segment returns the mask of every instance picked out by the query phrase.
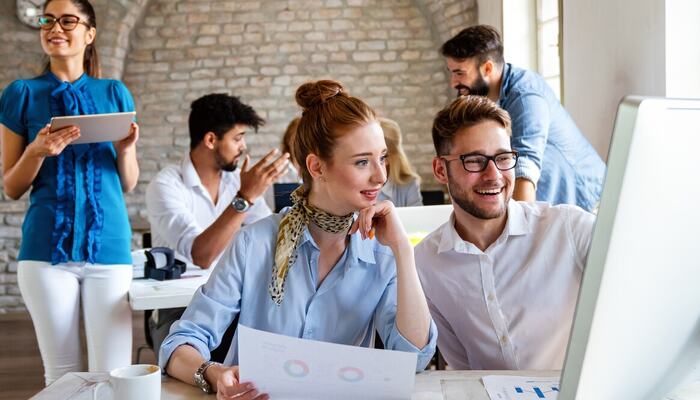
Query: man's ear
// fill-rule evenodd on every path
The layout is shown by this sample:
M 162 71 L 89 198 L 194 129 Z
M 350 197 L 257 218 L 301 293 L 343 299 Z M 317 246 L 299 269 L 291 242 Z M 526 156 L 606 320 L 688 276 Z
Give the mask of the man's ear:
M 482 76 L 485 77 L 490 77 L 491 75 L 494 71 L 495 65 L 493 61 L 489 59 L 488 59 L 482 63 L 480 67 L 480 71 Z
M 208 149 L 213 150 L 218 139 L 215 133 L 214 133 L 210 131 L 206 133 L 205 134 L 202 141 L 202 142 Z
M 318 179 L 323 180 L 324 178 L 323 174 L 324 172 L 324 162 L 317 155 L 313 154 L 308 154 L 306 158 L 306 166 L 309 173 L 314 180 Z
M 446 167 L 446 162 L 438 156 L 435 156 L 432 161 L 433 173 L 437 181 L 443 184 L 448 185 L 448 175 Z

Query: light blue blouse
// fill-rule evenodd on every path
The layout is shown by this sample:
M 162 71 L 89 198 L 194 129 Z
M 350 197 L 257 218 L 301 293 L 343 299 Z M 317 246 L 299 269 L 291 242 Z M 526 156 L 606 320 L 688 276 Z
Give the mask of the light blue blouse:
M 29 206 L 23 224 L 19 260 L 32 260 L 56 263 L 85 261 L 96 264 L 131 264 L 131 231 L 117 167 L 116 152 L 111 142 L 93 144 L 77 144 L 66 147 L 60 156 L 46 158 L 32 184 Z M 17 80 L 4 89 L 0 98 L 0 123 L 30 143 L 36 138 L 38 131 L 50 122 L 52 116 L 134 111 L 133 99 L 127 88 L 118 80 L 96 79 L 84 74 L 73 83 L 62 82 L 51 71 L 33 79 Z
M 316 284 L 319 249 L 306 228 L 298 248 L 298 256 L 286 279 L 284 300 L 279 307 L 271 300 L 268 290 L 277 235 L 282 214 L 275 214 L 243 228 L 223 255 L 207 283 L 198 289 L 181 319 L 173 325 L 160 350 L 159 361 L 163 372 L 174 350 L 182 344 L 190 344 L 206 359 L 210 359 L 210 351 L 218 346 L 227 327 L 239 314 L 239 323 L 253 328 L 294 337 L 365 347 L 371 347 L 376 329 L 387 349 L 417 353 L 418 357 L 416 372 L 424 369 L 435 351 L 437 331 L 432 319 L 428 344 L 422 349 L 417 348 L 400 334 L 395 323 L 397 300 L 397 282 L 395 260 L 391 250 L 374 240 L 362 240 L 359 233 L 352 235 L 346 251 L 318 288 Z M 225 360 L 226 365 L 238 365 L 237 331 Z

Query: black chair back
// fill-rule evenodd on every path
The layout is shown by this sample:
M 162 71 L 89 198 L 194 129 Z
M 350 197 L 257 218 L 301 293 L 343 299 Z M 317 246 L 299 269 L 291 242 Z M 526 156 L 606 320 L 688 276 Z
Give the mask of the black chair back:
M 426 190 L 421 192 L 423 205 L 441 205 L 445 204 L 445 196 L 442 190 Z
M 291 197 L 291 193 L 301 184 L 298 183 L 273 183 L 274 207 L 275 214 L 284 208 L 292 205 Z

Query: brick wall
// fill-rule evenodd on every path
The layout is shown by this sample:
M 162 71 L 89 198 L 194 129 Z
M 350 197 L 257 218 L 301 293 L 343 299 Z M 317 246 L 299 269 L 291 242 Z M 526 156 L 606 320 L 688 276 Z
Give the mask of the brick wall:
M 476 5 L 474 0 L 233 0 L 229 1 L 173 0 L 94 0 L 99 25 L 98 42 L 104 76 L 122 78 L 135 97 L 142 136 L 139 143 L 140 181 L 135 191 L 126 197 L 132 225 L 146 227 L 144 191 L 151 178 L 166 164 L 178 161 L 187 150 L 189 142 L 186 123 L 190 102 L 201 95 L 212 92 L 227 92 L 238 96 L 255 107 L 269 122 L 257 133 L 246 138 L 254 160 L 278 144 L 287 122 L 299 112 L 293 98 L 294 91 L 302 83 L 310 79 L 331 78 L 343 81 L 351 94 L 364 99 L 382 115 L 397 120 L 402 127 L 406 153 L 423 178 L 425 188 L 437 188 L 429 168 L 433 152 L 430 131 L 433 115 L 454 95 L 448 90 L 444 64 L 436 50 L 444 40 L 463 27 L 476 23 Z M 0 72 L 0 89 L 16 78 L 33 76 L 41 70 L 43 57 L 37 32 L 21 25 L 14 16 L 14 0 L 0 0 L 0 21 L 5 28 L 1 34 L 0 51 L 4 66 Z M 23 311 L 24 307 L 16 285 L 16 261 L 26 200 L 9 201 L 2 195 L 0 202 L 0 313 Z

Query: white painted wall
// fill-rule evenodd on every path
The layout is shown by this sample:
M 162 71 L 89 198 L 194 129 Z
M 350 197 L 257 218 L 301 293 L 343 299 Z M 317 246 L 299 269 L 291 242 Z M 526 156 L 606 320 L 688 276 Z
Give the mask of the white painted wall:
M 666 96 L 682 98 L 700 98 L 700 0 L 666 0 Z
M 480 0 L 478 3 L 478 23 L 483 24 L 490 25 L 497 29 L 499 32 L 503 32 L 503 21 L 502 0 Z
M 617 106 L 622 97 L 630 94 L 664 96 L 666 92 L 665 9 L 665 0 L 565 0 L 561 14 L 563 18 L 563 103 L 580 128 L 602 157 L 606 159 Z M 700 36 L 690 42 L 698 44 Z

